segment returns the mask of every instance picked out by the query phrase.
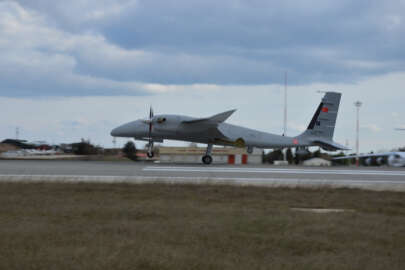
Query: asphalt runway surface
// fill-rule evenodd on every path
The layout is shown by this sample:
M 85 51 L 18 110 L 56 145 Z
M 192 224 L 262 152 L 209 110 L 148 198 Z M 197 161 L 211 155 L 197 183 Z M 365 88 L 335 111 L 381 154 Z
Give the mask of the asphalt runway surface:
M 160 182 L 171 183 L 200 183 L 269 186 L 285 186 L 316 187 L 320 186 L 337 187 L 352 187 L 376 190 L 384 190 L 405 191 L 405 168 L 375 167 L 304 167 L 292 166 L 284 167 L 264 165 L 225 165 L 175 164 L 164 164 L 116 161 L 112 162 L 96 161 L 27 160 L 0 160 L 0 181 L 55 181 L 78 182 L 103 182 L 112 183 L 117 182 L 140 183 Z

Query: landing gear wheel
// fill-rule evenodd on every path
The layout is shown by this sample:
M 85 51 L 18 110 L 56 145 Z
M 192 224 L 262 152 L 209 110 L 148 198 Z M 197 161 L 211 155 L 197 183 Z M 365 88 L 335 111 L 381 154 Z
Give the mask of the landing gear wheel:
M 148 159 L 149 158 L 153 158 L 154 156 L 154 152 L 147 152 Z
M 202 157 L 202 162 L 207 165 L 211 164 L 213 159 L 212 158 L 210 155 L 206 155 Z

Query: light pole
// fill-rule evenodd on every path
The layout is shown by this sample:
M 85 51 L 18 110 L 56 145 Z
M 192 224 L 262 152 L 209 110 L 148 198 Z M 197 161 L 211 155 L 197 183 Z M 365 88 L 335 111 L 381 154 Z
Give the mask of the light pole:
M 287 128 L 287 72 L 285 72 L 285 83 L 284 100 L 284 120 L 283 125 L 284 123 L 283 132 L 283 136 L 286 136 Z
M 283 132 L 283 136 L 286 136 L 287 128 L 287 71 L 285 72 L 284 89 L 285 87 L 284 96 L 284 111 Z M 284 155 L 284 161 L 287 161 L 287 149 L 286 147 L 283 157 Z
M 356 166 L 359 166 L 359 114 L 360 108 L 362 104 L 362 102 L 358 101 L 354 103 L 355 107 L 356 107 L 357 115 L 356 132 Z

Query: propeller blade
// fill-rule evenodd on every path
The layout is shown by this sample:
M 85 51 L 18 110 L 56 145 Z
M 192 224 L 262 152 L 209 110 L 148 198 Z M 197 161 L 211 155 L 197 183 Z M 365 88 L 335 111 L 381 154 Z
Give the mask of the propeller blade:
M 149 139 L 149 144 L 153 143 L 152 142 L 152 131 L 153 125 L 152 120 L 154 115 L 152 106 L 150 107 L 149 118 L 149 131 L 148 135 Z
M 154 115 L 153 110 L 152 106 L 151 108 L 150 106 L 150 111 L 149 118 L 152 119 Z

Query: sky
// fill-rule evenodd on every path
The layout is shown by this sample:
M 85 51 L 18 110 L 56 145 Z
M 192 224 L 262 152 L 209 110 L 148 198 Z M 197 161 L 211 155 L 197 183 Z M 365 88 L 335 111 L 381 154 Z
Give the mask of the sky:
M 74 142 L 83 138 L 105 147 L 112 147 L 111 129 L 123 123 L 147 116 L 151 104 L 156 113 L 169 113 L 205 117 L 230 109 L 239 109 L 227 122 L 278 134 L 283 132 L 284 78 L 288 73 L 288 135 L 297 135 L 305 129 L 322 97 L 317 91 L 337 91 L 343 94 L 334 140 L 354 149 L 356 116 L 354 102 L 360 100 L 363 104 L 360 110 L 360 152 L 388 150 L 405 145 L 405 133 L 393 129 L 405 126 L 405 49 L 405 0 L 380 1 L 374 0 L 363 1 L 295 0 L 278 1 L 204 0 L 14 0 L 0 0 L 0 139 L 14 138 L 17 126 L 20 138 L 30 140 L 45 140 L 51 143 Z M 120 147 L 128 139 L 117 139 L 117 143 Z M 168 145 L 179 145 L 176 141 Z

